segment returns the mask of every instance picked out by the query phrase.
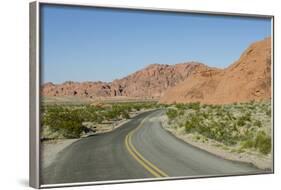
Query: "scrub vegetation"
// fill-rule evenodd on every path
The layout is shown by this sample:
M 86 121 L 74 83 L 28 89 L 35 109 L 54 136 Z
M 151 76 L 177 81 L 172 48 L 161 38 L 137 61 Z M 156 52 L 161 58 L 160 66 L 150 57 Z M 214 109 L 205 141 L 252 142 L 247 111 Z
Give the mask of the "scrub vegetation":
M 206 142 L 211 139 L 223 145 L 226 149 L 230 149 L 233 151 L 241 152 L 248 151 L 255 151 L 264 154 L 269 154 L 272 148 L 271 141 L 271 106 L 270 102 L 250 102 L 246 103 L 237 103 L 226 105 L 203 105 L 199 103 L 180 104 L 176 104 L 167 108 L 166 114 L 169 120 L 169 124 L 171 127 L 184 129 L 185 133 L 194 135 L 195 139 L 204 142 Z
M 86 105 L 43 105 L 41 108 L 41 139 L 44 140 L 54 139 L 73 138 L 78 138 L 85 134 L 90 132 L 95 133 L 100 131 L 106 128 L 106 130 L 114 128 L 114 125 L 128 119 L 130 119 L 131 115 L 140 111 L 159 107 L 160 106 L 153 102 L 136 102 L 132 103 L 114 103 L 108 104 Z

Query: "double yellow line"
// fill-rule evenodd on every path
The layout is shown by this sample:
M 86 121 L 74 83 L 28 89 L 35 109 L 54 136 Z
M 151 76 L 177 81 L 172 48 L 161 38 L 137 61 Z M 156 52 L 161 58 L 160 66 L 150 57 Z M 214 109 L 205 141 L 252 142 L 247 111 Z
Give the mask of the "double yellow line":
M 153 164 L 146 159 L 138 152 L 134 146 L 131 141 L 132 136 L 139 128 L 143 126 L 143 121 L 142 121 L 139 126 L 126 135 L 125 140 L 125 145 L 128 151 L 133 158 L 148 171 L 154 176 L 157 177 L 167 177 L 169 176 Z

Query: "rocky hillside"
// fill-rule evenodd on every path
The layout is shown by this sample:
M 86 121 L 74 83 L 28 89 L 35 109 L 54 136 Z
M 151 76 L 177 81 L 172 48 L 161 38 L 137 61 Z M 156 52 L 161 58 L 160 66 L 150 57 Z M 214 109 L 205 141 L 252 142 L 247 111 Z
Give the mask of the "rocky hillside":
M 198 102 L 210 104 L 224 104 L 238 102 L 244 102 L 254 100 L 262 100 L 271 98 L 271 38 L 266 38 L 264 40 L 254 43 L 248 47 L 238 60 L 227 68 L 222 70 L 210 70 L 207 68 L 197 68 L 183 81 L 179 84 L 167 90 L 164 95 L 160 100 L 161 103 Z
M 156 64 L 152 64 L 145 68 L 123 78 L 115 80 L 109 83 L 103 82 L 84 82 L 80 83 L 70 81 L 60 84 L 45 83 L 42 87 L 42 96 L 72 96 L 93 98 L 106 97 L 127 97 L 160 99 L 160 103 L 191 102 L 200 102 L 210 104 L 223 104 L 237 102 L 243 102 L 253 100 L 262 100 L 271 98 L 271 38 L 268 38 L 250 45 L 237 61 L 225 69 L 211 68 L 200 63 L 192 62 L 172 65 Z
M 115 80 L 110 83 L 100 82 L 85 82 L 79 83 L 70 81 L 60 84 L 47 83 L 42 86 L 42 96 L 74 96 L 94 98 L 99 97 L 105 97 L 124 96 L 128 97 L 149 98 L 155 98 L 157 99 L 161 97 L 167 89 L 176 85 L 184 80 L 189 77 L 191 73 L 199 68 L 209 68 L 202 64 L 194 62 L 188 62 L 190 63 L 185 63 L 173 65 L 155 64 L 150 65 L 147 67 L 128 76 L 121 79 Z

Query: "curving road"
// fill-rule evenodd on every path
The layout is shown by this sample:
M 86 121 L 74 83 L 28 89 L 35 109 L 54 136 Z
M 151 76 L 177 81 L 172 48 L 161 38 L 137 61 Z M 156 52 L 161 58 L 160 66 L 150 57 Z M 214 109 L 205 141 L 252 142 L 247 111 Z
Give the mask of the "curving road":
M 225 160 L 194 147 L 178 139 L 162 128 L 157 118 L 163 111 L 157 110 L 143 113 L 133 118 L 127 123 L 112 132 L 96 135 L 79 140 L 60 152 L 53 164 L 42 170 L 41 180 L 43 184 L 52 184 L 82 182 L 109 181 L 116 180 L 137 179 L 162 177 L 189 177 L 213 175 L 217 176 L 226 174 L 230 175 L 260 173 L 264 172 L 250 165 L 242 163 Z

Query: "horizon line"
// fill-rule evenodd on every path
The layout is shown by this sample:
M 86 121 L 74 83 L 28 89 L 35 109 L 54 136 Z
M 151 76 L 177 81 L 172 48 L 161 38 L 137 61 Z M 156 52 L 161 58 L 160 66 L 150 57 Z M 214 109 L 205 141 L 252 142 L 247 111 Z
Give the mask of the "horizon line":
M 223 68 L 218 67 L 210 66 L 207 64 L 203 63 L 199 61 L 192 60 L 190 61 L 186 61 L 175 63 L 170 64 L 160 63 L 152 63 L 148 64 L 142 68 L 131 73 L 122 77 L 114 79 L 110 81 L 94 80 L 86 80 L 82 81 L 76 80 L 77 81 L 70 80 L 66 80 L 62 82 L 58 83 L 50 81 L 44 82 L 46 83 L 42 83 L 39 85 L 43 86 L 47 84 L 59 85 L 67 83 L 80 83 L 78 84 L 85 83 L 103 83 L 110 84 L 114 81 L 116 80 L 120 80 L 124 78 L 147 68 L 153 65 L 174 66 L 184 64 L 199 64 L 204 65 L 210 68 L 216 69 L 223 70 L 227 68 L 233 64 L 238 60 L 239 60 L 242 55 L 250 46 L 254 44 L 272 37 L 271 34 L 270 36 L 264 37 L 264 38 L 253 42 L 248 45 L 243 51 L 240 55 L 235 61 L 231 63 L 227 66 Z

